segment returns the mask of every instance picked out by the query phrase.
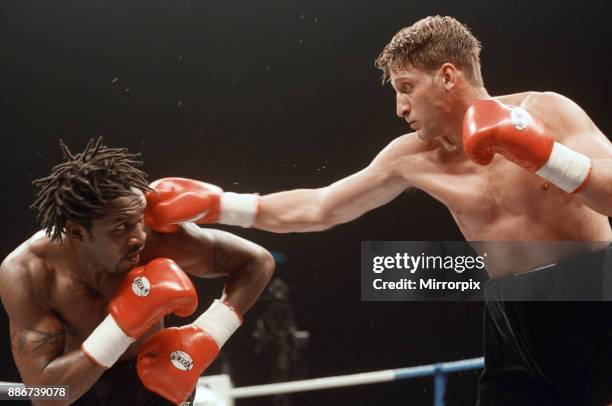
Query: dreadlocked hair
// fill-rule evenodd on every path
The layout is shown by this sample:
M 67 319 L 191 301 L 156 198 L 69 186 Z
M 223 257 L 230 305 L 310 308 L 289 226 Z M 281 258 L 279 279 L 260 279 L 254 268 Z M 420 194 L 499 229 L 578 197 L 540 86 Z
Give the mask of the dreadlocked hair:
M 66 222 L 70 220 L 85 227 L 89 230 L 93 220 L 103 217 L 104 205 L 115 198 L 134 194 L 133 187 L 144 192 L 152 190 L 148 187 L 147 175 L 138 168 L 143 164 L 138 159 L 141 154 L 132 154 L 125 148 L 110 148 L 102 145 L 102 136 L 95 141 L 90 138 L 83 152 L 74 154 L 60 139 L 60 147 L 65 158 L 63 162 L 53 167 L 50 175 L 33 181 L 33 185 L 40 188 L 31 207 L 38 211 L 37 219 L 52 241 L 59 241 L 66 230 Z

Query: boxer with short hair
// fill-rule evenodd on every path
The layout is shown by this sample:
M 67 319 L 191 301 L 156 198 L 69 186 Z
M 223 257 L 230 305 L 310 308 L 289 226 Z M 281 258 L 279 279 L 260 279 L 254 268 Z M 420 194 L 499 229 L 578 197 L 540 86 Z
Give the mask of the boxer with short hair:
M 187 273 L 200 277 L 229 276 L 222 295 L 199 319 L 199 336 L 213 340 L 221 335 L 226 340 L 241 324 L 241 315 L 252 306 L 269 280 L 274 268 L 274 259 L 264 248 L 228 233 L 189 225 L 176 227 L 173 233 L 156 233 L 145 225 L 146 195 L 151 193 L 145 174 L 139 168 L 138 155 L 121 148 L 111 148 L 101 145 L 101 139 L 90 141 L 83 152 L 74 154 L 60 142 L 66 161 L 54 167 L 50 176 L 33 182 L 40 188 L 34 205 L 43 229 L 18 247 L 3 262 L 0 269 L 0 297 L 9 317 L 12 354 L 25 385 L 69 385 L 70 399 L 62 404 L 156 405 L 169 404 L 175 399 L 167 394 L 148 390 L 152 385 L 140 382 L 137 375 L 136 358 L 139 348 L 146 339 L 163 328 L 163 317 L 171 312 L 186 318 L 197 308 L 197 295 Z M 218 341 L 210 348 L 192 348 L 193 368 L 200 372 L 214 360 L 223 342 Z M 165 379 L 154 370 L 146 371 L 151 380 Z M 194 389 L 194 384 L 181 401 L 188 400 Z M 158 343 L 157 348 L 161 352 L 165 347 Z M 220 334 L 218 325 L 226 328 Z
M 467 241 L 585 240 L 574 249 L 533 250 L 527 243 L 519 251 L 479 245 L 489 252 L 489 262 L 500 266 L 486 269 L 492 278 L 508 277 L 579 255 L 594 255 L 593 264 L 605 265 L 601 242 L 612 242 L 612 232 L 608 218 L 612 213 L 612 144 L 575 102 L 556 93 L 532 91 L 493 97 L 484 88 L 480 66 L 480 44 L 467 27 L 451 17 L 430 16 L 398 31 L 375 62 L 395 91 L 397 116 L 405 120 L 414 131 L 396 138 L 364 169 L 329 186 L 316 189 L 299 189 L 262 196 L 230 193 L 202 182 L 170 178 L 156 181 L 151 185 L 165 197 L 151 206 L 161 220 L 153 226 L 159 229 L 171 228 L 184 221 L 231 224 L 282 233 L 320 231 L 355 219 L 373 209 L 385 204 L 409 188 L 420 188 L 447 206 Z M 603 317 L 582 318 L 572 332 L 555 346 L 556 356 L 545 350 L 547 340 L 553 340 L 563 322 L 573 324 L 580 316 L 582 303 L 567 303 L 560 307 L 550 303 L 499 306 L 499 302 L 488 302 L 486 311 L 485 368 L 479 390 L 481 405 L 548 404 L 601 404 L 612 401 L 612 341 L 612 310 L 606 302 L 584 307 L 584 311 L 599 311 Z M 529 334 L 542 320 L 549 330 L 534 336 Z M 559 360 L 565 351 L 577 354 L 567 366 Z M 581 340 L 589 345 L 584 349 L 575 344 Z M 567 310 L 567 320 L 558 314 Z

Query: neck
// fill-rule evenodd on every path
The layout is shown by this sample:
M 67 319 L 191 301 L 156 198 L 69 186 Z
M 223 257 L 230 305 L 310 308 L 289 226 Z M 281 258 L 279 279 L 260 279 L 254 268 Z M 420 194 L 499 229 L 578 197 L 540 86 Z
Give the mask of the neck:
M 451 146 L 445 148 L 450 149 L 454 148 L 459 151 L 463 152 L 462 131 L 464 116 L 467 109 L 474 103 L 479 100 L 491 97 L 484 87 L 477 87 L 467 86 L 459 92 L 453 107 L 454 114 L 451 119 L 453 130 L 449 131 L 447 135 L 443 137 L 444 139 L 441 143 L 445 146 L 445 142 L 450 144 Z

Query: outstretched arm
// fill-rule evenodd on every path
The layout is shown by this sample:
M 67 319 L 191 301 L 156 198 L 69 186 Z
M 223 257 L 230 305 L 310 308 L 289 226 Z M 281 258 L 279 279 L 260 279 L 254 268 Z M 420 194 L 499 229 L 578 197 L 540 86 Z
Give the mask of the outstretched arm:
M 404 179 L 391 173 L 384 162 L 384 158 L 380 158 L 363 170 L 323 188 L 315 189 L 299 189 L 266 195 L 260 198 L 257 215 L 253 227 L 260 229 L 279 233 L 320 231 L 328 229 L 336 225 L 348 222 L 357 218 L 369 211 L 385 204 L 394 199 L 408 187 Z
M 377 207 L 385 204 L 411 186 L 407 179 L 413 171 L 411 161 L 414 157 L 414 143 L 408 141 L 414 138 L 409 135 L 398 138 L 389 144 L 373 161 L 368 167 L 350 176 L 325 187 L 317 189 L 299 189 L 262 196 L 224 192 L 216 186 L 188 179 L 176 178 L 164 178 L 150 184 L 156 192 L 147 194 L 147 208 L 144 217 L 153 229 L 163 232 L 174 232 L 180 223 L 193 222 L 200 224 L 217 223 L 250 227 L 281 233 L 319 231 L 350 221 Z

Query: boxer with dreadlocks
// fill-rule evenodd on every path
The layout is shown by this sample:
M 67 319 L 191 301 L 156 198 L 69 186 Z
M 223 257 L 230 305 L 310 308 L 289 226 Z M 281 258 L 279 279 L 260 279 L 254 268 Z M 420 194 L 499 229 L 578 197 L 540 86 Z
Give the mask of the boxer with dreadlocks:
M 100 139 L 90 141 L 83 152 L 73 153 L 60 141 L 65 161 L 53 168 L 49 176 L 33 181 L 40 189 L 32 207 L 38 211 L 38 219 L 43 229 L 24 242 L 3 261 L 0 270 L 0 296 L 10 320 L 11 344 L 14 359 L 24 383 L 28 385 L 68 385 L 69 395 L 63 404 L 155 405 L 190 401 L 197 377 L 215 358 L 220 348 L 241 323 L 241 315 L 251 307 L 271 277 L 275 262 L 265 249 L 228 233 L 187 225 L 165 234 L 152 231 L 145 225 L 146 193 L 150 193 L 146 174 L 140 169 L 139 154 L 130 153 L 127 149 L 105 147 Z M 163 329 L 163 317 L 171 312 L 184 317 L 194 312 L 197 306 L 197 296 L 193 285 L 185 272 L 200 277 L 229 276 L 222 295 L 191 325 L 179 328 Z M 171 390 L 162 386 L 169 374 L 168 365 L 185 366 L 181 382 L 174 382 Z M 189 345 L 171 358 L 156 359 L 157 354 L 165 354 L 178 340 Z M 143 362 L 137 373 L 135 360 L 140 351 Z M 149 339 L 156 331 L 163 336 L 154 340 Z M 34 404 L 46 404 L 41 399 Z M 147 346 L 140 345 L 148 339 Z

